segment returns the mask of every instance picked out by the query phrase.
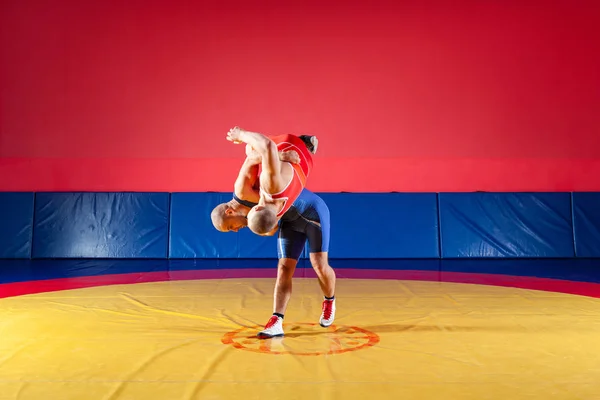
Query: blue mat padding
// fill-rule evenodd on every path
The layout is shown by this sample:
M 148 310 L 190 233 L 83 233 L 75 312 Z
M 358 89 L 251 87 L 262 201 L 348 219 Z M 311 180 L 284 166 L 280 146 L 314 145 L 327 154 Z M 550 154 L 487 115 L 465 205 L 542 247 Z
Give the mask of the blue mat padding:
M 17 258 L 30 258 L 31 252 L 33 225 L 34 201 L 34 193 L 8 192 L 4 192 L 0 194 L 0 258 L 14 259 Z
M 211 221 L 210 214 L 214 207 L 221 203 L 229 201 L 232 197 L 231 193 L 174 193 L 171 197 L 170 252 L 170 258 L 262 258 L 277 257 L 277 243 L 276 236 L 270 237 L 262 237 L 254 234 L 247 229 L 243 229 L 238 232 L 220 232 L 215 229 Z
M 578 257 L 600 257 L 600 193 L 573 193 L 573 218 L 575 245 L 575 250 Z
M 170 194 L 166 193 L 37 193 L 36 198 L 33 243 L 33 258 L 160 258 L 167 257 Z
M 329 207 L 331 216 L 331 233 L 330 256 L 338 258 L 439 258 L 437 195 L 433 193 L 325 193 L 320 195 Z
M 487 258 L 508 257 L 531 258 L 563 258 L 574 257 L 573 235 L 570 193 L 441 193 L 439 199 L 442 258 Z
M 330 257 L 338 259 L 460 259 L 600 258 L 600 193 L 322 193 L 331 215 Z M 277 237 L 258 237 L 245 228 L 237 233 L 219 233 L 210 222 L 210 211 L 218 204 L 231 199 L 231 193 L 6 193 L 0 195 L 0 259 L 32 258 L 104 258 L 121 259 L 142 258 L 200 259 L 204 258 L 241 259 L 277 258 Z M 308 250 L 306 246 L 301 259 L 307 260 Z

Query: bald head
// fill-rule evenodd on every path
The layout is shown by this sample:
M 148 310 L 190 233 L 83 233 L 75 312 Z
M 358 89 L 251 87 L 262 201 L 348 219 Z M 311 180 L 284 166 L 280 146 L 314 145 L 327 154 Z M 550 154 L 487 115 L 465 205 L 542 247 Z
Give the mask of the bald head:
M 216 229 L 222 232 L 227 231 L 224 228 L 226 216 L 226 212 L 229 207 L 227 203 L 223 203 L 216 206 L 211 213 L 211 220 L 215 229 Z
M 228 232 L 232 231 L 236 232 L 247 225 L 247 221 L 245 216 L 240 214 L 231 208 L 231 206 L 227 203 L 223 203 L 216 206 L 211 213 L 211 220 L 214 227 L 219 231 L 224 232 Z
M 276 228 L 278 221 L 276 213 L 272 209 L 259 206 L 257 206 L 250 211 L 248 215 L 248 226 L 250 230 L 254 233 L 258 235 L 266 235 L 272 232 Z

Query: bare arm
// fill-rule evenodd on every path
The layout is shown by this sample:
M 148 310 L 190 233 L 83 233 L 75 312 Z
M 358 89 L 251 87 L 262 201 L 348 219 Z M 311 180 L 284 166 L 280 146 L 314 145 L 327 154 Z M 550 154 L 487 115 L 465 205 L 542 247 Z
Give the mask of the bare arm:
M 259 202 L 260 194 L 256 187 L 256 183 L 258 179 L 258 174 L 259 166 L 263 160 L 260 154 L 251 148 L 246 148 L 246 158 L 240 170 L 234 185 L 234 193 L 241 199 L 253 202 Z M 289 151 L 277 153 L 281 161 L 285 162 L 296 163 L 300 163 L 300 158 L 297 152 L 293 150 Z
M 240 199 L 258 203 L 260 196 L 259 191 L 255 189 L 255 185 L 258 178 L 259 165 L 262 160 L 255 158 L 247 157 L 241 167 L 234 185 L 234 192 Z
M 244 142 L 251 146 L 262 158 L 262 174 L 266 174 L 269 178 L 268 180 L 270 184 L 276 186 L 281 175 L 281 162 L 279 158 L 277 146 L 272 140 L 262 134 L 246 131 L 238 127 L 237 127 L 230 130 L 228 134 L 227 139 L 235 143 L 239 143 Z

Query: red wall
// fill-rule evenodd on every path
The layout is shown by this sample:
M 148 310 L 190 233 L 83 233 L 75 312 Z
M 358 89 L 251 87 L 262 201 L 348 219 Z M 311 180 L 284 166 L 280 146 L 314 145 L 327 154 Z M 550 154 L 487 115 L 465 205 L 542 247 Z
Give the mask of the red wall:
M 227 129 L 235 125 L 267 133 L 316 133 L 322 141 L 308 188 L 318 191 L 600 190 L 600 2 L 567 1 L 522 2 L 448 1 L 347 2 L 228 1 L 147 1 L 3 0 L 0 4 L 0 190 L 230 191 L 244 151 L 224 140 Z

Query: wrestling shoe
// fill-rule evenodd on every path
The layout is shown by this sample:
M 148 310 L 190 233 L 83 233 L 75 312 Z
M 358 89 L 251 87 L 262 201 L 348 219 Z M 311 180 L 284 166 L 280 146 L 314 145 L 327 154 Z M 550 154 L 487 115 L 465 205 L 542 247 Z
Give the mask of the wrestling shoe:
M 323 327 L 328 327 L 333 324 L 335 317 L 336 306 L 335 305 L 335 299 L 330 300 L 324 299 L 322 306 L 322 312 L 319 323 Z
M 273 315 L 265 326 L 264 330 L 257 334 L 258 337 L 264 339 L 268 338 L 284 336 L 284 333 L 282 325 L 283 318 Z
M 318 140 L 316 136 L 301 135 L 299 137 L 306 145 L 309 151 L 313 154 L 317 153 L 318 144 Z

